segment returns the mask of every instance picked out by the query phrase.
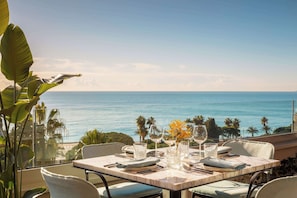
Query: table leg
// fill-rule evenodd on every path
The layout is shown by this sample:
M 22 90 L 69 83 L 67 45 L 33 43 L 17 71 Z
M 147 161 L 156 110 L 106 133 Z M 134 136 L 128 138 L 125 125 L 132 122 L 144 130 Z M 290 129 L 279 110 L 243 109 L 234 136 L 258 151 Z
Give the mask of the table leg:
M 181 198 L 181 191 L 170 191 L 170 198 Z

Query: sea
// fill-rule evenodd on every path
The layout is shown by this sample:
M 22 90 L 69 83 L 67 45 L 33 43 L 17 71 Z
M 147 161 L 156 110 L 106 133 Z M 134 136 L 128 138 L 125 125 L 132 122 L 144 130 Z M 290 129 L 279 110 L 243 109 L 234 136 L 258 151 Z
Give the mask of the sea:
M 185 120 L 202 114 L 206 121 L 209 118 L 214 118 L 217 125 L 222 127 L 226 118 L 232 119 L 236 118 L 240 120 L 240 131 L 242 137 L 247 137 L 251 135 L 246 131 L 250 126 L 255 127 L 258 131 L 257 136 L 264 134 L 261 122 L 262 117 L 268 118 L 268 125 L 272 131 L 277 128 L 291 125 L 295 111 L 295 101 L 297 98 L 297 92 L 56 92 L 50 91 L 42 95 L 39 102 L 44 102 L 47 107 L 47 114 L 53 109 L 58 109 L 60 112 L 60 119 L 66 126 L 66 131 L 63 131 L 65 143 L 70 142 L 78 142 L 87 131 L 96 129 L 101 132 L 119 132 L 124 133 L 130 136 L 135 140 L 139 140 L 139 136 L 136 133 L 137 127 L 136 120 L 140 115 L 146 118 L 153 117 L 159 125 L 166 127 L 171 121 L 176 119 Z

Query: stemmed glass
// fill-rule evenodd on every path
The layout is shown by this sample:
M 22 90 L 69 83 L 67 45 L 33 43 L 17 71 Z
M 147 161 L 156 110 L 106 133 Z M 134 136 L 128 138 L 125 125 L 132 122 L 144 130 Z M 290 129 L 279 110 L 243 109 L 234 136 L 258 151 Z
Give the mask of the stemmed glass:
M 155 142 L 155 157 L 158 157 L 157 150 L 157 144 L 161 142 L 163 135 L 163 129 L 159 126 L 155 124 L 152 124 L 149 130 L 149 136 L 152 141 Z
M 187 134 L 188 137 L 185 139 L 188 139 L 190 142 L 193 137 L 194 130 L 196 126 L 192 123 L 188 122 L 186 122 L 184 127 L 183 129 Z
M 171 148 L 171 146 L 173 146 L 176 142 L 176 136 L 173 134 L 169 132 L 167 128 L 164 128 L 163 131 L 163 138 L 162 138 L 165 143 Z
M 199 148 L 200 152 L 199 151 L 200 157 L 200 159 L 202 159 L 201 152 L 202 151 L 201 146 L 207 139 L 208 135 L 206 126 L 204 125 L 198 125 L 194 127 L 192 138 L 195 142 L 199 144 Z

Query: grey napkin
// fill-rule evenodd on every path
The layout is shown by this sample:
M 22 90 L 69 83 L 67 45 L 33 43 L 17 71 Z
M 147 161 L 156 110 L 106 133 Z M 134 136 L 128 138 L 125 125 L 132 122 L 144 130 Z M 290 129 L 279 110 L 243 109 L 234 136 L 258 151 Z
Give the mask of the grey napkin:
M 216 167 L 221 168 L 226 168 L 238 170 L 245 168 L 246 164 L 241 162 L 227 161 L 228 160 L 213 158 L 208 157 L 201 160 L 201 161 L 204 165 Z
M 155 164 L 159 162 L 160 160 L 159 158 L 153 157 L 148 157 L 148 158 L 141 160 L 131 160 L 122 162 L 118 162 L 117 165 L 118 168 L 136 168 L 150 166 Z
M 220 154 L 227 153 L 231 151 L 233 149 L 231 147 L 227 146 L 219 146 L 218 148 L 218 152 L 216 153 Z
M 134 154 L 134 147 L 130 145 L 127 145 L 123 146 L 121 150 L 123 151 L 121 152 L 129 153 L 130 154 Z

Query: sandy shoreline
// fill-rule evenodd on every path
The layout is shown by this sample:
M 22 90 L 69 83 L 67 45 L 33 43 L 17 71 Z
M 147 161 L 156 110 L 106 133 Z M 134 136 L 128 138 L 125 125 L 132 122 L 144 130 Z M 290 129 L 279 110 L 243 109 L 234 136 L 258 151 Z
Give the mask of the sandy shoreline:
M 63 154 L 56 157 L 57 160 L 65 160 L 65 156 L 67 152 L 71 150 L 72 148 L 78 144 L 78 142 L 68 142 L 66 143 L 60 143 L 59 146 L 60 149 L 59 149 Z

